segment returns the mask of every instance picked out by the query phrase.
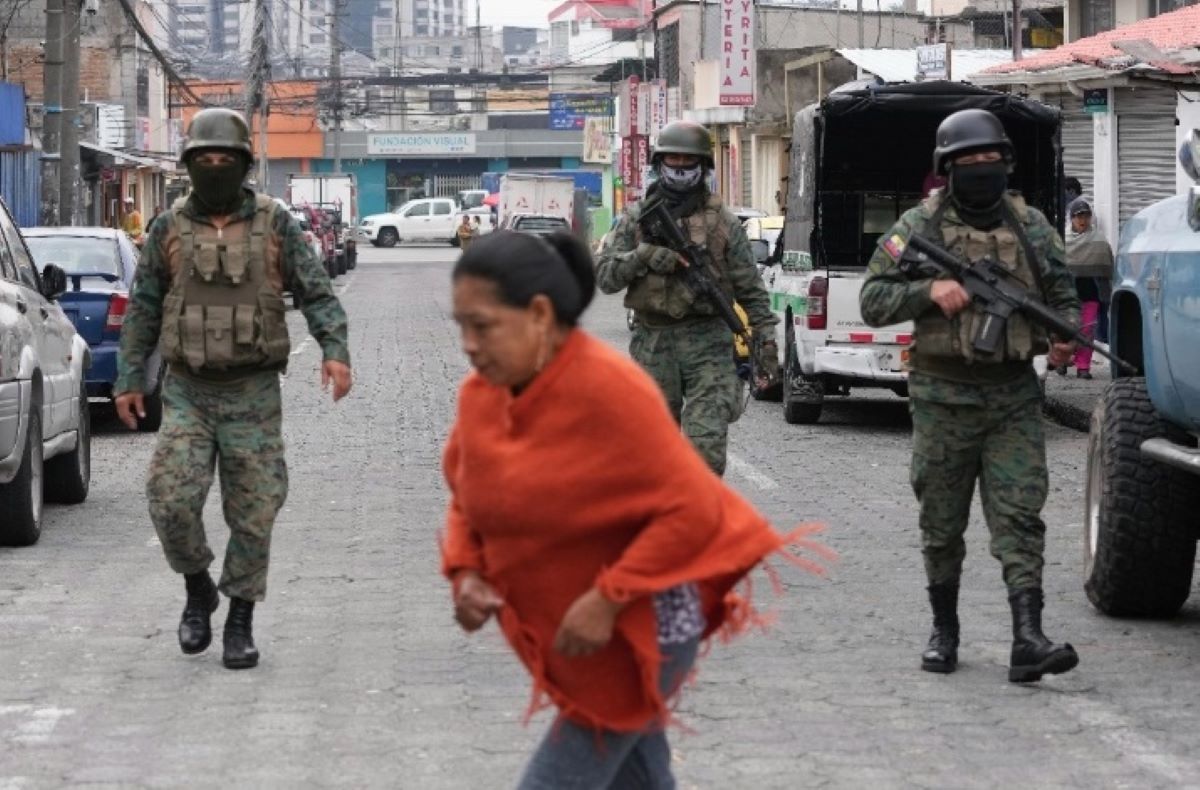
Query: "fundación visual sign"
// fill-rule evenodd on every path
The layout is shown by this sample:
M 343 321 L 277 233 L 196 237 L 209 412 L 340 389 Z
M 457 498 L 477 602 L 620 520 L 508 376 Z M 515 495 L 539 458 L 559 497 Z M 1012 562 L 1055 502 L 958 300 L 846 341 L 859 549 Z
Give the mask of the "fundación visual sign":
M 755 29 L 755 0 L 721 0 L 720 19 L 721 42 L 719 104 L 723 106 L 751 106 L 755 104 L 755 80 L 756 58 Z
M 400 156 L 472 154 L 476 153 L 476 136 L 472 133 L 373 133 L 368 135 L 367 147 L 369 155 L 387 155 Z

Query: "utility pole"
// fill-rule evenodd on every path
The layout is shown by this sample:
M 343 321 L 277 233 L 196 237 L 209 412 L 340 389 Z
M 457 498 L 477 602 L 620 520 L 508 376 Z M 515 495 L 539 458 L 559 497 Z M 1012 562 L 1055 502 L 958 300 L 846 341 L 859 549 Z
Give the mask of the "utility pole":
M 864 48 L 864 17 L 863 0 L 857 0 L 857 46 L 860 50 Z
M 1012 27 L 1012 48 L 1014 61 L 1019 61 L 1023 58 L 1022 43 L 1022 5 L 1021 0 L 1013 0 Z
M 330 27 L 331 46 L 330 65 L 330 74 L 333 90 L 333 157 L 334 161 L 333 172 L 341 173 L 341 142 L 340 138 L 341 128 L 342 98 L 341 73 L 341 48 L 339 28 L 341 0 L 330 0 L 333 12 Z
M 249 78 L 246 85 L 246 101 L 245 118 L 252 131 L 256 113 L 260 118 L 260 142 L 257 153 L 259 166 L 258 181 L 258 191 L 263 192 L 267 190 L 268 162 L 266 148 L 266 139 L 267 105 L 265 97 L 266 84 L 269 70 L 269 11 L 268 0 L 255 0 L 255 10 L 252 32 L 250 70 Z
M 59 199 L 60 224 L 66 226 L 78 225 L 80 221 L 79 213 L 81 188 L 80 181 L 79 129 L 78 124 L 80 64 L 80 28 L 81 6 L 80 0 L 64 0 L 62 52 L 63 66 L 61 83 L 60 148 Z
M 61 109 L 63 57 L 63 32 L 64 0 L 47 0 L 46 13 L 46 32 L 43 95 L 42 171 L 41 200 L 39 223 L 46 226 L 58 226 L 60 217 L 59 199 L 60 195 Z

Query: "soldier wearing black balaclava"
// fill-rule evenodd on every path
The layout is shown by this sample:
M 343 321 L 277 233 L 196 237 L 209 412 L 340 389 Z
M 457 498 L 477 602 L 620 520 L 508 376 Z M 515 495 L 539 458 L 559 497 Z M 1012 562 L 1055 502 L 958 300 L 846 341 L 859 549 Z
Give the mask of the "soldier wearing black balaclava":
M 920 665 L 927 672 L 950 673 L 957 668 L 960 631 L 957 604 L 965 546 L 963 538 L 977 480 L 993 554 L 1001 562 L 1014 624 L 1009 680 L 1024 683 L 1073 669 L 1079 658 L 1069 644 L 1054 644 L 1042 633 L 1044 524 L 1039 516 L 1049 491 L 1039 385 L 1032 359 L 1048 352 L 1051 366 L 1065 362 L 1074 350 L 1016 312 L 1008 318 L 1004 340 L 994 354 L 982 354 L 972 344 L 984 315 L 954 278 L 904 274 L 899 264 L 910 236 L 916 232 L 970 263 L 989 257 L 1003 264 L 1012 277 L 1074 324 L 1080 307 L 1066 263 L 1063 241 L 1045 217 L 1006 186 L 1015 162 L 1015 150 L 997 116 L 983 110 L 964 110 L 947 117 L 937 129 L 933 170 L 948 177 L 948 185 L 908 212 L 881 238 L 860 295 L 861 314 L 872 327 L 914 321 L 908 383 L 913 426 L 912 486 L 920 507 L 919 523 L 934 626 Z

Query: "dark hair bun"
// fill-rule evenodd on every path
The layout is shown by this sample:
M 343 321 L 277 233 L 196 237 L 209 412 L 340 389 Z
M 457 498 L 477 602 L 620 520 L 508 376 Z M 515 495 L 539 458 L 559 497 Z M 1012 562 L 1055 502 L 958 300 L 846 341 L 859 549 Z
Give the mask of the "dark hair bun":
M 576 319 L 584 312 L 594 298 L 596 283 L 594 262 L 589 248 L 575 236 L 562 230 L 545 237 L 546 242 L 564 259 L 570 272 L 577 281 L 580 291 L 580 302 Z

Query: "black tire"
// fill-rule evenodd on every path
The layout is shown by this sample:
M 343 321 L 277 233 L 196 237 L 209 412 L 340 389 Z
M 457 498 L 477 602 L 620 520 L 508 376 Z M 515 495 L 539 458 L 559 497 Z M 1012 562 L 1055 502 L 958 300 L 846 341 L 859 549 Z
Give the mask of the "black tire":
M 1092 415 L 1088 452 L 1084 519 L 1085 589 L 1091 604 L 1108 615 L 1121 616 L 1170 617 L 1178 612 L 1190 594 L 1195 561 L 1197 514 L 1200 510 L 1200 494 L 1194 477 L 1143 456 L 1139 446 L 1148 439 L 1166 436 L 1167 426 L 1154 409 L 1143 377 L 1117 379 L 1107 389 Z
M 379 230 L 377 239 L 378 245 L 387 248 L 394 247 L 400 240 L 398 234 L 394 228 L 386 227 Z
M 91 436 L 90 410 L 87 399 L 86 386 L 81 386 L 78 421 L 78 437 L 75 449 L 68 453 L 57 456 L 45 462 L 45 500 L 63 504 L 79 504 L 86 500 L 90 488 Z
M 801 376 L 794 346 L 794 340 L 792 334 L 788 331 L 785 342 L 785 363 L 782 375 L 782 391 L 781 396 L 785 421 L 790 424 L 814 424 L 819 421 L 823 407 L 823 401 L 816 403 L 801 402 L 797 400 L 794 391 L 794 380 Z
M 449 242 L 450 246 L 456 248 L 460 248 L 461 244 L 460 240 L 456 237 L 450 239 Z
M 165 375 L 166 364 L 161 363 L 154 392 L 144 396 L 144 402 L 145 418 L 138 418 L 137 431 L 141 433 L 152 433 L 158 431 L 162 423 L 163 413 L 162 391 Z
M 40 537 L 42 521 L 44 488 L 43 450 L 39 408 L 35 403 L 31 410 L 21 466 L 16 475 L 7 485 L 0 485 L 0 512 L 4 517 L 0 521 L 0 545 L 11 546 L 27 546 L 35 544 Z
M 337 270 L 339 275 L 345 275 L 348 271 L 349 268 L 345 253 L 337 255 L 336 260 Z
M 335 259 L 326 259 L 325 266 L 328 276 L 331 281 L 335 279 L 338 275 L 338 271 Z

